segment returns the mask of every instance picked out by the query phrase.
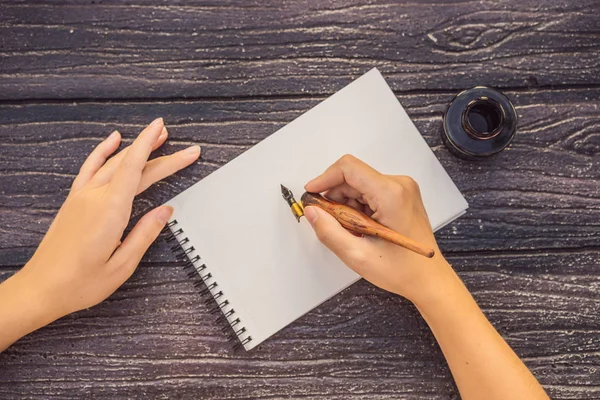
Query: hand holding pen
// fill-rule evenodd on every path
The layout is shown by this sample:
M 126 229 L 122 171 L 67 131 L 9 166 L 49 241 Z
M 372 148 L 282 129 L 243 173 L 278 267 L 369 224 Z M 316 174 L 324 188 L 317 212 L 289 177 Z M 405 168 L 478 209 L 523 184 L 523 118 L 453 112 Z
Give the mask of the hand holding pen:
M 305 192 L 302 196 L 300 202 L 296 202 L 292 192 L 281 184 L 281 189 L 283 197 L 289 204 L 292 212 L 300 223 L 300 217 L 304 216 L 304 207 L 315 206 L 325 211 L 331 215 L 346 229 L 350 232 L 358 236 L 365 235 L 388 241 L 428 258 L 432 258 L 436 253 L 433 249 L 415 241 L 379 223 L 361 211 L 341 203 L 333 201 L 317 193 Z
M 481 311 L 465 286 L 439 251 L 422 202 L 419 187 L 410 177 L 383 175 L 353 156 L 344 156 L 304 187 L 309 193 L 324 193 L 325 197 L 354 208 L 394 231 L 419 243 L 434 249 L 435 255 L 429 258 L 386 240 L 355 236 L 342 226 L 336 217 L 316 206 L 304 207 L 304 214 L 321 242 L 333 252 L 348 266 L 373 284 L 407 298 L 414 304 L 432 330 L 447 360 L 461 394 L 464 399 L 540 399 L 548 398 L 534 376 L 495 330 Z
M 326 198 L 350 207 L 372 220 L 378 227 L 388 228 L 424 250 L 419 252 L 405 248 L 392 240 L 372 240 L 379 228 L 370 231 L 350 229 L 339 216 L 334 217 L 322 208 L 309 205 L 314 203 L 312 195 L 305 205 L 304 214 L 314 229 L 320 241 L 338 256 L 344 263 L 371 282 L 387 290 L 401 295 L 415 302 L 421 297 L 431 298 L 436 292 L 435 277 L 439 269 L 443 272 L 447 264 L 439 252 L 422 202 L 418 186 L 410 177 L 384 175 L 352 156 L 344 156 L 330 167 L 321 175 L 307 184 L 304 189 L 312 193 L 324 193 Z M 364 237 L 356 237 L 356 232 L 368 235 Z M 432 253 L 436 254 L 431 258 L 426 257 Z

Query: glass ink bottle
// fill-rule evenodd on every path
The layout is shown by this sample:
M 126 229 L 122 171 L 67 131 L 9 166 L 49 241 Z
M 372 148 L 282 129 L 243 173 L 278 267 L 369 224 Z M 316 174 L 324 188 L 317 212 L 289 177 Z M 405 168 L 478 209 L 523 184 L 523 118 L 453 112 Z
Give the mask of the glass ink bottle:
M 501 151 L 507 147 L 515 136 L 517 128 L 517 115 L 513 105 L 503 93 L 486 86 L 477 86 L 470 89 L 460 92 L 449 104 L 444 115 L 442 138 L 449 150 L 460 157 L 468 159 L 479 159 L 493 155 Z

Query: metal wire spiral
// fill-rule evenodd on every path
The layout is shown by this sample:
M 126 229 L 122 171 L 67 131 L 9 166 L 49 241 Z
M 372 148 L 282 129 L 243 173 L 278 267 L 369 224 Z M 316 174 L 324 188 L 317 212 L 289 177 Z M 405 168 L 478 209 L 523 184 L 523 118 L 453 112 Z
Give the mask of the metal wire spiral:
M 217 323 L 224 325 L 222 329 L 223 333 L 227 334 L 228 341 L 236 343 L 233 345 L 234 351 L 244 346 L 252 340 L 251 335 L 242 339 L 242 335 L 247 333 L 246 327 L 241 326 L 242 321 L 236 315 L 235 309 L 231 305 L 222 290 L 217 290 L 219 286 L 211 273 L 207 271 L 207 267 L 199 255 L 194 254 L 195 249 L 181 227 L 179 227 L 176 218 L 168 223 L 163 232 L 166 236 L 165 241 L 170 244 L 172 243 L 171 248 L 178 261 L 182 262 L 184 270 L 188 272 L 187 276 L 194 281 L 193 285 L 199 292 L 201 296 L 205 297 L 205 302 L 209 308 L 209 313 L 212 315 L 220 314 L 216 319 Z

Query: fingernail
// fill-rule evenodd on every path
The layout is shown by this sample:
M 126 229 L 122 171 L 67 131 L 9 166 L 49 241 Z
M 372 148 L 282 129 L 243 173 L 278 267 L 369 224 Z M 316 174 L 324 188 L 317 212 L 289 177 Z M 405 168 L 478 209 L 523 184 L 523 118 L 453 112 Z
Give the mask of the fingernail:
M 169 206 L 162 206 L 157 213 L 156 218 L 162 225 L 166 224 L 173 213 L 173 207 Z
M 109 135 L 108 139 L 112 139 L 111 140 L 116 138 L 119 134 L 120 133 L 116 130 L 114 131 Z
M 150 125 L 154 127 L 162 125 L 164 125 L 163 119 L 164 118 L 160 117 L 156 119 L 150 124 Z
M 195 145 L 184 150 L 185 154 L 190 156 L 191 157 L 197 157 L 199 156 L 201 150 L 200 147 L 201 146 Z
M 304 209 L 304 213 L 307 219 L 311 225 L 314 225 L 318 218 L 318 214 L 314 207 L 310 206 Z

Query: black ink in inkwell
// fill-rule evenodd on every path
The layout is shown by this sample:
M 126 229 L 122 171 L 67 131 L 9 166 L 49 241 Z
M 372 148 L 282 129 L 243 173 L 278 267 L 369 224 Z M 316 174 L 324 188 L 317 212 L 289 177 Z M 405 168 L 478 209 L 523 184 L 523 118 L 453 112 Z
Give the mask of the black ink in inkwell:
M 489 87 L 477 86 L 460 93 L 451 101 L 444 115 L 442 138 L 445 144 L 454 154 L 467 159 L 480 159 L 498 153 L 508 146 L 516 134 L 517 122 L 517 116 L 514 107 L 508 98 L 502 93 Z

